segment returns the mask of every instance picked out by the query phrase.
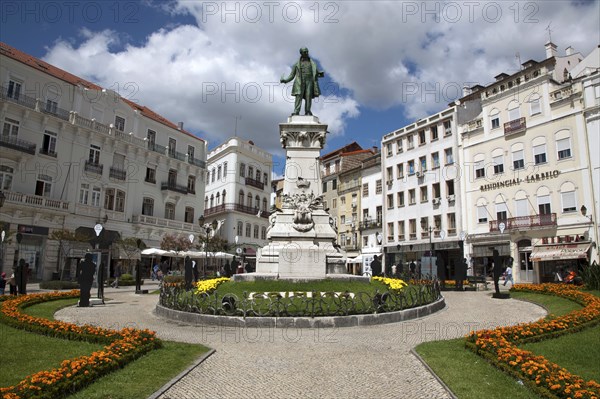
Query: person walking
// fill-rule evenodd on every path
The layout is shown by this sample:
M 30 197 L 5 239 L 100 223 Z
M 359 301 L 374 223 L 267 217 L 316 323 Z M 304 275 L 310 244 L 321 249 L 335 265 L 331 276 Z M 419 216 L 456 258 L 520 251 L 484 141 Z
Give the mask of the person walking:
M 119 278 L 120 278 L 122 274 L 121 267 L 121 262 L 117 262 L 114 269 L 114 276 L 115 278 L 112 284 L 110 285 L 114 288 L 119 288 Z
M 510 282 L 514 287 L 514 283 L 512 270 L 512 266 L 513 265 L 509 264 L 506 269 L 505 272 L 505 279 L 503 285 L 506 286 L 507 282 Z
M 2 272 L 0 276 L 0 295 L 4 295 L 7 282 L 6 277 L 6 273 L 4 272 Z

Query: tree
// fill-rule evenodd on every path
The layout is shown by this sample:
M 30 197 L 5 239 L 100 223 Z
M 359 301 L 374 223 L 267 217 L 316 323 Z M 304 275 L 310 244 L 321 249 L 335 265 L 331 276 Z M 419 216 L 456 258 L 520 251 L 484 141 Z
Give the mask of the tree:
M 160 248 L 164 250 L 172 250 L 177 252 L 186 251 L 190 249 L 192 245 L 189 240 L 187 236 L 169 233 L 168 233 L 163 236 L 160 244 Z
M 138 249 L 138 238 L 132 237 L 124 237 L 126 238 L 120 237 L 122 238 L 117 239 L 113 244 L 123 251 L 127 257 L 128 263 L 128 271 L 132 270 L 131 266 L 131 262 L 138 253 L 141 248 Z M 141 241 L 142 249 L 146 245 Z
M 67 259 L 63 262 L 61 262 L 61 258 L 64 257 L 66 258 L 71 249 L 74 243 L 81 242 L 89 242 L 90 238 L 87 234 L 83 233 L 79 233 L 71 230 L 65 229 L 60 230 L 53 230 L 48 239 L 58 241 L 59 247 L 59 252 L 57 260 L 57 273 L 60 269 L 60 280 L 62 280 L 65 267 L 65 263 Z

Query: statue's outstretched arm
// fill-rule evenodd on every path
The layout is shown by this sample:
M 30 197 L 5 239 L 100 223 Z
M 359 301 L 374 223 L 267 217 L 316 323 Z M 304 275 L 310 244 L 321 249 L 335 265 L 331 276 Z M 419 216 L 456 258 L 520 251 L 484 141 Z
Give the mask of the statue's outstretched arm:
M 281 83 L 287 83 L 294 79 L 296 72 L 296 68 L 294 65 L 290 74 L 287 78 L 285 78 L 282 76 L 280 80 Z

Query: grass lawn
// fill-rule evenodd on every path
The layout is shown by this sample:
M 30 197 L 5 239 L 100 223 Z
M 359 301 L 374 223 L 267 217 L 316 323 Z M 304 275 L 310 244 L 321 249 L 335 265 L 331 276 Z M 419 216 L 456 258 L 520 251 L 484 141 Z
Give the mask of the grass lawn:
M 416 350 L 434 371 L 450 388 L 460 398 L 503 398 L 507 397 L 518 398 L 537 398 L 538 396 L 466 348 L 464 339 L 455 339 L 448 341 L 439 341 L 424 343 L 417 346 Z M 595 327 L 581 332 L 533 344 L 523 345 L 523 348 L 545 356 L 549 359 L 572 372 L 590 379 L 599 374 L 597 367 L 600 350 L 597 346 L 600 327 Z M 518 299 L 524 299 L 545 306 L 549 313 L 556 316 L 563 315 L 577 309 L 581 309 L 580 305 L 570 300 L 554 296 L 520 292 L 511 292 L 511 297 Z M 581 352 L 588 352 L 584 356 Z M 589 349 L 595 347 L 594 351 Z
M 124 367 L 98 380 L 83 390 L 70 397 L 77 398 L 125 399 L 147 397 L 189 366 L 201 355 L 209 350 L 205 346 L 199 345 L 163 341 L 163 347 L 149 353 Z M 59 339 L 30 333 L 0 324 L 0 369 L 12 371 L 0 373 L 0 386 L 9 386 L 19 382 L 28 375 L 41 370 L 47 370 L 59 366 L 62 360 L 89 354 L 96 350 L 101 349 L 102 345 Z M 70 298 L 42 303 L 25 308 L 24 312 L 30 315 L 52 319 L 55 312 L 61 308 L 75 304 L 78 300 Z

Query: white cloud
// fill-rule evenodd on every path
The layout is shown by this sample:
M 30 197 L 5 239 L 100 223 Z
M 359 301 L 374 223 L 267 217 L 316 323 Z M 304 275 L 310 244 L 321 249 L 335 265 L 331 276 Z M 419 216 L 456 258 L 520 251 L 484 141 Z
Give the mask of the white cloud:
M 299 47 L 307 46 L 330 78 L 341 88 L 341 92 L 327 93 L 315 103 L 314 111 L 328 124 L 332 135 L 342 135 L 348 118 L 358 118 L 360 106 L 378 109 L 401 107 L 407 117 L 418 118 L 441 109 L 457 95 L 464 84 L 489 83 L 497 73 L 514 71 L 519 67 L 515 53 L 520 53 L 521 61 L 545 58 L 543 45 L 547 38 L 546 27 L 551 20 L 553 41 L 563 48 L 570 45 L 587 54 L 598 42 L 589 32 L 597 32 L 599 2 L 574 5 L 570 2 L 365 2 L 211 2 L 181 1 L 164 8 L 172 15 L 190 14 L 196 18 L 198 26 L 185 25 L 156 31 L 139 47 L 125 45 L 119 52 L 111 49 L 124 41 L 119 32 L 106 31 L 100 32 L 82 31 L 83 40 L 77 47 L 62 39 L 49 48 L 45 60 L 108 87 L 134 81 L 139 88 L 135 99 L 174 121 L 185 121 L 186 128 L 199 132 L 215 144 L 234 134 L 235 116 L 243 117 L 238 122 L 238 135 L 253 139 L 257 145 L 273 152 L 281 151 L 277 137 L 277 124 L 283 121 L 293 108 L 292 99 L 284 94 L 290 88 L 277 82 L 297 59 Z M 434 21 L 435 16 L 427 11 L 438 11 L 439 22 Z

